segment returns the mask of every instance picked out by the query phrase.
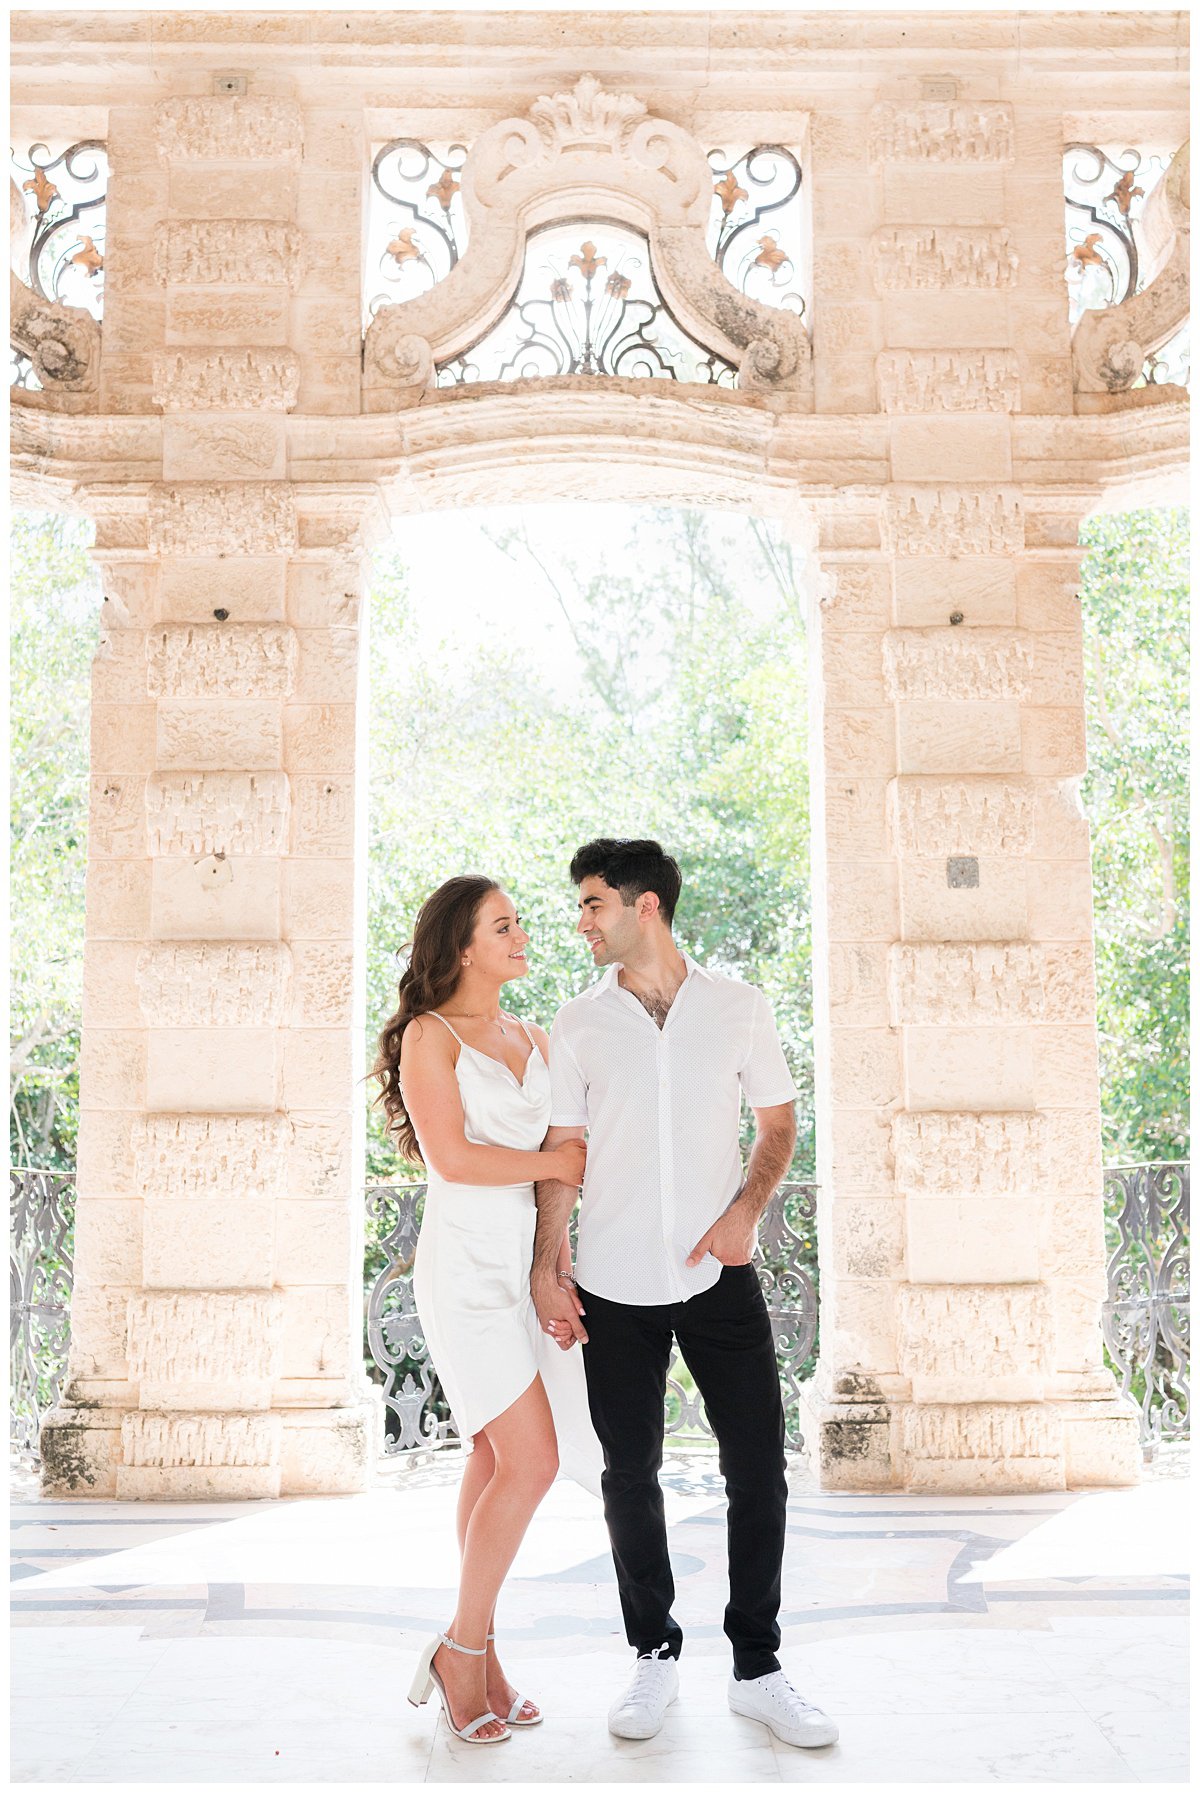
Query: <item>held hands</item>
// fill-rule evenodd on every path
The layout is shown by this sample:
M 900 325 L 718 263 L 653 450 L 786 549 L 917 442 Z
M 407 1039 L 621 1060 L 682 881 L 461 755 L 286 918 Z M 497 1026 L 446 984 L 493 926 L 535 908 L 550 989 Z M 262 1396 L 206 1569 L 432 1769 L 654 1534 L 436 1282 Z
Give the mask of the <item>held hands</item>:
M 695 1267 L 708 1252 L 724 1265 L 742 1265 L 751 1261 L 757 1242 L 757 1221 L 735 1201 L 701 1238 L 685 1261 L 687 1267 Z
M 588 1148 L 582 1139 L 571 1139 L 563 1142 L 546 1155 L 550 1162 L 551 1173 L 556 1180 L 573 1187 L 582 1185 Z
M 558 1277 L 542 1274 L 531 1278 L 531 1292 L 540 1325 L 562 1350 L 569 1350 L 575 1342 L 586 1343 L 588 1336 L 581 1322 L 584 1309 L 575 1286 Z

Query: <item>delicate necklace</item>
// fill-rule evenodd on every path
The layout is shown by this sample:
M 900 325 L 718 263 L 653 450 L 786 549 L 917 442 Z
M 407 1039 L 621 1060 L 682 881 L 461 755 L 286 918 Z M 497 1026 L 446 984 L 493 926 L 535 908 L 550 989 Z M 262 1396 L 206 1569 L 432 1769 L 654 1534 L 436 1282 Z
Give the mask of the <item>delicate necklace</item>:
M 458 1013 L 457 1018 L 482 1019 L 498 1027 L 502 1035 L 507 1038 L 507 1030 L 500 1019 L 488 1017 L 463 1011 Z

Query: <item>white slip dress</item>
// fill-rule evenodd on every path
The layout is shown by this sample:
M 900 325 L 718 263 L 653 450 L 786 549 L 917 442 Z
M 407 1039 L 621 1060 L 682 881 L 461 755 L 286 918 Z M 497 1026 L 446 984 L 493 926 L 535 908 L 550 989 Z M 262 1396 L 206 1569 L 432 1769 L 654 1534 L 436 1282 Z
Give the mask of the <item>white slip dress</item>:
M 472 1436 L 512 1405 L 540 1373 L 552 1411 L 562 1471 L 599 1496 L 603 1457 L 589 1414 L 581 1347 L 563 1350 L 541 1329 L 528 1287 L 537 1222 L 533 1182 L 489 1187 L 450 1182 L 430 1169 L 413 1275 L 413 1293 L 424 1337 L 465 1449 L 472 1449 Z M 522 1022 L 531 1050 L 520 1082 L 504 1063 L 465 1044 L 443 1016 L 437 1016 L 460 1044 L 456 1068 L 468 1142 L 531 1152 L 539 1150 L 549 1125 L 551 1094 L 548 1065 Z

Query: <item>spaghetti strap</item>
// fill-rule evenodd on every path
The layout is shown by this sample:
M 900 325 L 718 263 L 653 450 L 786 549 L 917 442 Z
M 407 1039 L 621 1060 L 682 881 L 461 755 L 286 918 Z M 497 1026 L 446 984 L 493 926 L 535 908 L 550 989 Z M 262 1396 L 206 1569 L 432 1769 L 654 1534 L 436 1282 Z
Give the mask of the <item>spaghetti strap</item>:
M 450 1031 L 452 1035 L 461 1046 L 467 1045 L 461 1038 L 448 1020 L 437 1011 L 432 1010 L 426 1012 L 435 1016 Z
M 522 1029 L 529 1043 L 534 1050 L 538 1050 L 537 1043 L 524 1020 L 519 1016 L 515 1018 Z

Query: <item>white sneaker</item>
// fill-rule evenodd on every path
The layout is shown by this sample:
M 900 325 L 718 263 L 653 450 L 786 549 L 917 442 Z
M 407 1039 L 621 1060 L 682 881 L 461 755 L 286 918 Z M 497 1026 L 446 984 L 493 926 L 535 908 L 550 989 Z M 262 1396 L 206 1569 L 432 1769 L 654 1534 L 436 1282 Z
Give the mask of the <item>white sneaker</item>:
M 811 1748 L 829 1745 L 837 1741 L 839 1733 L 836 1725 L 824 1712 L 801 1696 L 791 1685 L 781 1670 L 760 1677 L 738 1680 L 731 1675 L 728 1686 L 729 1707 L 736 1713 L 756 1719 L 763 1723 L 783 1742 L 801 1748 Z
M 654 1650 L 638 1657 L 634 1674 L 627 1690 L 609 1710 L 608 1727 L 612 1734 L 627 1739 L 645 1739 L 655 1736 L 661 1728 L 668 1706 L 678 1698 L 679 1685 L 676 1665 L 665 1643 Z

